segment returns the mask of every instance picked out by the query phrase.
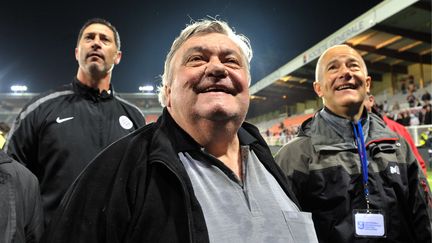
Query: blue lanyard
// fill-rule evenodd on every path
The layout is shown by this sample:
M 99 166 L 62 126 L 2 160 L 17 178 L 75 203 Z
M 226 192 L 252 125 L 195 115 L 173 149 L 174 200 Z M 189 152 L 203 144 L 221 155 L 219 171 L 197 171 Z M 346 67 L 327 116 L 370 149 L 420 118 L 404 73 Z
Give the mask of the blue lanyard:
M 352 124 L 354 133 L 354 137 L 357 145 L 358 152 L 360 157 L 362 173 L 363 182 L 365 198 L 366 200 L 367 208 L 369 211 L 369 200 L 368 179 L 368 163 L 366 149 L 364 141 L 364 138 L 362 126 L 360 121 L 356 123 L 352 121 Z

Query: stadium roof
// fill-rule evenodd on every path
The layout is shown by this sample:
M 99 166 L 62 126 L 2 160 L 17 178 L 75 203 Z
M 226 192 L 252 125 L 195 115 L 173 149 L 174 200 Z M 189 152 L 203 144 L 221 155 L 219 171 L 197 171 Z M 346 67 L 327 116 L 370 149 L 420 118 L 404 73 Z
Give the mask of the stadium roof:
M 264 78 L 251 87 L 251 105 L 248 116 L 253 117 L 281 107 L 316 98 L 312 85 L 315 79 L 315 65 L 320 54 L 329 47 L 337 44 L 346 43 L 355 48 L 365 59 L 370 75 L 374 81 L 381 81 L 383 73 L 391 73 L 408 74 L 408 66 L 415 63 L 432 64 L 431 51 L 431 1 L 401 0 L 387 0 L 379 4 L 343 27 L 336 32 L 301 54 Z

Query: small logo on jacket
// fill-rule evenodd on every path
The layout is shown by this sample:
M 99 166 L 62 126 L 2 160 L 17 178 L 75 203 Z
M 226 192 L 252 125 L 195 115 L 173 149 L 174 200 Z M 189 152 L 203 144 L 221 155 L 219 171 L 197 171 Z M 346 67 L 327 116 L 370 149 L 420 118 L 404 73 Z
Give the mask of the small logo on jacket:
M 119 117 L 119 122 L 122 128 L 126 129 L 127 130 L 132 128 L 133 126 L 133 124 L 131 120 L 126 116 L 123 115 Z
M 56 122 L 58 123 L 62 123 L 69 120 L 73 119 L 75 117 L 69 117 L 60 119 L 62 118 L 58 117 L 57 116 Z
M 392 174 L 396 174 L 400 175 L 400 170 L 398 166 L 399 165 L 394 165 L 396 166 L 390 166 L 390 173 Z

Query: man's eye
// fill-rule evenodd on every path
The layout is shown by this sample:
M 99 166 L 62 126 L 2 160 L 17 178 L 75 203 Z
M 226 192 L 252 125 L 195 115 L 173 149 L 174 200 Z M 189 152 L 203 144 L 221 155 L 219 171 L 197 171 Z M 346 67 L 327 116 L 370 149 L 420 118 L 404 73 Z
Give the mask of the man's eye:
M 233 58 L 229 58 L 225 61 L 228 63 L 237 64 L 239 64 L 239 61 L 237 59 Z
M 327 70 L 330 70 L 328 71 L 336 69 L 337 67 L 334 65 L 330 66 L 329 66 Z
M 191 56 L 188 60 L 188 62 L 192 62 L 201 61 L 203 60 L 202 56 L 194 55 L 196 56 Z

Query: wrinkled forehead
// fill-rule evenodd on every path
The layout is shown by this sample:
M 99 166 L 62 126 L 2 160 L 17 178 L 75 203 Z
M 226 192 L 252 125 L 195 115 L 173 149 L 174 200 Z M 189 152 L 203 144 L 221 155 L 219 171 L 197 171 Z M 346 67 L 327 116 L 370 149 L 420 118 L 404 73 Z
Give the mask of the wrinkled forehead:
M 182 44 L 176 54 L 186 55 L 191 52 L 197 51 L 198 52 L 213 52 L 230 53 L 239 55 L 243 56 L 240 47 L 227 35 L 219 33 L 201 33 L 190 37 Z
M 95 23 L 86 27 L 84 30 L 81 38 L 82 38 L 87 34 L 91 33 L 98 34 L 103 34 L 112 38 L 114 38 L 114 32 L 107 26 L 102 24 L 96 23 Z
M 358 52 L 351 48 L 347 46 L 338 46 L 328 50 L 324 55 L 322 64 L 324 64 L 324 66 L 329 63 L 332 62 L 340 60 L 350 59 L 355 60 L 364 64 L 362 58 Z

